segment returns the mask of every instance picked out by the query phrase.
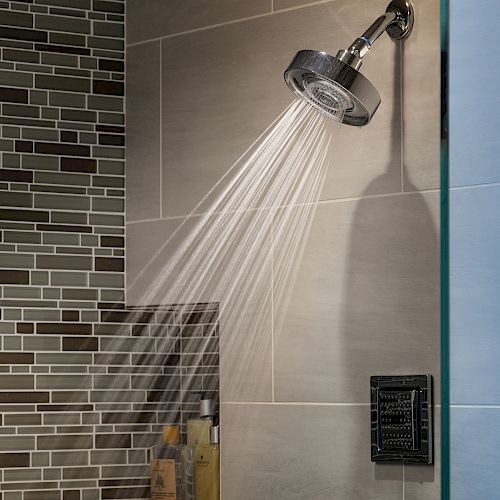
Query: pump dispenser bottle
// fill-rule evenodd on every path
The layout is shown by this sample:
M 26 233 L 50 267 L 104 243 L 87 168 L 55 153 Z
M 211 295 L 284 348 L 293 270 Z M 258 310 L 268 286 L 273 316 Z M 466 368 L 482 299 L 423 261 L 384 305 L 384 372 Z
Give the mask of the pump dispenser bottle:
M 211 431 L 211 443 L 206 445 L 199 446 L 196 450 L 195 455 L 195 473 L 196 495 L 196 500 L 220 500 L 220 459 L 219 436 L 219 426 L 212 426 Z
M 200 418 L 187 420 L 187 443 L 194 451 L 199 446 L 205 445 L 210 443 L 210 430 L 213 424 L 213 420 L 215 413 L 215 404 L 214 399 L 206 398 L 200 399 Z

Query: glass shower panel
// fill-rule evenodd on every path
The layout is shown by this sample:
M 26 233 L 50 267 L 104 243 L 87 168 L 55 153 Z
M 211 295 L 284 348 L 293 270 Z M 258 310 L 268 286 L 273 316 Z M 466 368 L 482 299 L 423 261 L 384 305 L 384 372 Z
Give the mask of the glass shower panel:
M 449 383 L 443 399 L 445 414 L 449 413 L 449 449 L 443 450 L 444 459 L 449 455 L 449 463 L 445 463 L 445 484 L 449 464 L 449 491 L 443 487 L 443 500 L 498 499 L 498 464 L 500 460 L 500 307 L 500 266 L 497 259 L 500 254 L 500 145 L 498 134 L 500 124 L 498 84 L 500 73 L 499 66 L 491 63 L 489 48 L 496 45 L 496 32 L 500 18 L 497 0 L 483 0 L 474 3 L 466 0 L 449 0 L 449 184 L 447 192 L 449 199 L 449 331 L 443 328 L 444 344 L 449 337 Z M 443 305 L 448 302 L 445 295 Z

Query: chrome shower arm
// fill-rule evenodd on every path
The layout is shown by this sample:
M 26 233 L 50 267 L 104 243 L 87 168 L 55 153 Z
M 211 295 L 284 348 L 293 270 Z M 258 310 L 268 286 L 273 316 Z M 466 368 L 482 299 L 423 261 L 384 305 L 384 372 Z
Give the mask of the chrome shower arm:
M 393 40 L 400 40 L 405 38 L 410 34 L 413 24 L 413 11 L 408 0 L 392 0 L 387 9 L 384 15 L 380 16 L 365 32 L 362 36 L 356 39 L 347 50 L 338 51 L 337 58 L 355 69 L 359 69 L 363 58 L 369 51 L 374 42 L 386 31 Z

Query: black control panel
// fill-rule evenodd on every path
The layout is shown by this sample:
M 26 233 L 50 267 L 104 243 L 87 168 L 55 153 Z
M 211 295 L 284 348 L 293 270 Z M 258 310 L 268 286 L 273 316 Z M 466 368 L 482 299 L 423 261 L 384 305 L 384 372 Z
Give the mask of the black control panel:
M 432 464 L 433 459 L 432 432 L 432 375 L 408 375 L 404 376 L 371 376 L 371 461 L 380 462 L 419 463 Z

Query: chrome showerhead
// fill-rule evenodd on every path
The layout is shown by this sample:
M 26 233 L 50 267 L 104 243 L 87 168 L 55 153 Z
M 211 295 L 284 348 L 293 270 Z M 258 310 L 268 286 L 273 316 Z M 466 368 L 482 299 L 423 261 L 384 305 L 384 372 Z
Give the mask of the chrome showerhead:
M 284 77 L 287 84 L 296 95 L 305 100 L 313 107 L 328 117 L 350 125 L 361 126 L 368 124 L 381 102 L 380 95 L 374 86 L 359 71 L 363 59 L 375 41 L 385 30 L 393 40 L 401 40 L 409 36 L 412 29 L 414 17 L 412 3 L 408 0 L 392 0 L 385 14 L 377 19 L 363 35 L 355 40 L 348 50 L 340 50 L 335 57 L 322 52 L 311 50 L 302 50 L 297 53 L 285 72 Z

